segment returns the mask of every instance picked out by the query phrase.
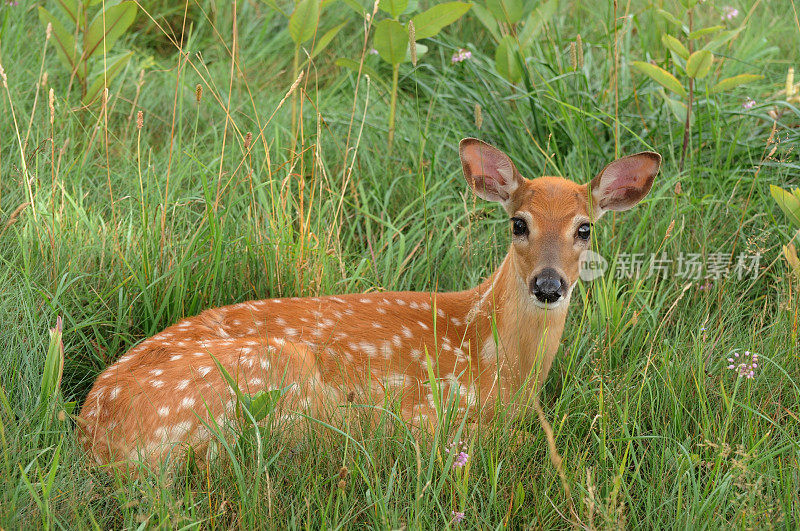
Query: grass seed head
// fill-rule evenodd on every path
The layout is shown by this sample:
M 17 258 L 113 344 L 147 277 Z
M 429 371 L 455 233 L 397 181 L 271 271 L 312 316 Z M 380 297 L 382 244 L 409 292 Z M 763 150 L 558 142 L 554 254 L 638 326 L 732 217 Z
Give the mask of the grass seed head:
M 49 93 L 49 99 L 48 101 L 50 113 L 50 124 L 53 125 L 54 121 L 54 116 L 55 112 L 54 105 L 54 92 L 53 88 L 50 88 Z
M 252 134 L 251 132 L 247 132 L 244 141 L 244 149 L 247 150 L 250 148 L 252 141 Z
M 582 38 L 580 34 L 578 34 L 576 39 L 577 57 L 577 63 L 579 68 L 583 68 L 584 64 L 584 56 Z
M 415 68 L 417 64 L 417 52 L 415 38 L 415 27 L 412 19 L 408 24 L 409 38 L 410 52 L 411 62 Z
M 136 121 L 137 129 L 141 130 L 143 126 L 143 113 L 140 109 L 137 113 L 137 119 Z
M 572 71 L 577 70 L 578 67 L 577 62 L 577 47 L 575 42 L 570 42 L 570 64 Z
M 483 119 L 482 113 L 482 109 L 479 103 L 476 103 L 474 107 L 474 115 L 475 125 L 477 129 L 480 129 L 482 125 Z
M 203 93 L 203 89 L 202 85 L 198 83 L 196 86 L 195 91 L 195 95 L 196 103 L 199 105 L 202 99 Z

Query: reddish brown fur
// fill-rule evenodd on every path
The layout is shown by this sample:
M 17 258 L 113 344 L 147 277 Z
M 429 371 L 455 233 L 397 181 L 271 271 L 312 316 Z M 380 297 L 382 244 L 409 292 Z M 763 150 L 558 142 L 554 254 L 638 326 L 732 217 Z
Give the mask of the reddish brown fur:
M 201 450 L 211 438 L 203 422 L 230 420 L 234 413 L 234 396 L 213 362 L 212 353 L 238 381 L 244 392 L 293 386 L 277 412 L 287 423 L 295 412 L 320 415 L 327 403 L 342 403 L 351 392 L 357 400 L 377 403 L 389 388 L 400 397 L 401 415 L 416 424 L 436 414 L 428 378 L 428 362 L 446 390 L 457 385 L 462 397 L 463 413 L 491 415 L 498 396 L 504 404 L 524 403 L 546 378 L 562 334 L 569 300 L 546 310 L 532 303 L 528 281 L 544 266 L 558 268 L 572 287 L 578 278 L 579 254 L 586 246 L 574 238 L 575 223 L 600 217 L 597 211 L 591 217 L 588 187 L 557 177 L 544 177 L 528 181 L 521 178 L 514 167 L 514 183 L 507 182 L 508 173 L 468 177 L 480 196 L 497 190 L 510 214 L 528 218 L 532 237 L 525 241 L 515 238 L 504 261 L 491 277 L 474 289 L 453 293 L 393 292 L 253 301 L 209 310 L 174 325 L 138 345 L 102 373 L 89 394 L 81 412 L 82 442 L 99 463 L 159 462 L 175 448 L 189 444 Z M 502 153 L 484 144 L 467 144 L 461 143 L 466 172 L 482 169 L 483 155 L 513 166 Z M 499 341 L 494 340 L 493 321 Z

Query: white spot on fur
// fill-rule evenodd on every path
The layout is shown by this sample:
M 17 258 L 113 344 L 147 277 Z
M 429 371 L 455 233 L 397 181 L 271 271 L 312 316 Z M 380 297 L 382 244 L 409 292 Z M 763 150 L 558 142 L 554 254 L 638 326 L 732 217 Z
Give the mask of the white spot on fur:
M 160 376 L 162 373 L 163 375 L 163 370 L 161 369 L 156 368 L 156 369 L 151 370 L 150 373 L 153 376 Z
M 210 373 L 211 369 L 211 367 L 205 366 L 198 368 L 198 373 L 203 377 Z
M 186 379 L 183 380 L 182 380 L 176 385 L 176 389 L 179 390 L 185 390 L 188 386 L 190 384 L 190 380 Z
M 163 387 L 165 382 L 161 380 L 153 380 L 150 382 L 152 386 L 156 388 L 159 388 Z
M 192 408 L 194 406 L 195 402 L 195 398 L 191 397 L 192 396 L 187 396 L 182 399 L 180 403 L 180 407 L 186 409 Z
M 169 361 L 176 361 L 181 359 L 182 357 L 182 355 L 178 354 L 170 357 Z
M 166 417 L 169 415 L 170 409 L 168 406 L 163 406 L 158 409 L 158 415 L 161 417 Z

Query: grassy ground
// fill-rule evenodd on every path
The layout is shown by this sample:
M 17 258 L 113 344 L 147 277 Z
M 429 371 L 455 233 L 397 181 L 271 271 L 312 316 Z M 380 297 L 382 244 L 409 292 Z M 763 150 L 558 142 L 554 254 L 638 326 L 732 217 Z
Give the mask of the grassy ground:
M 291 125 L 292 46 L 283 17 L 261 2 L 191 4 L 183 40 L 184 56 L 143 11 L 121 42 L 135 57 L 111 87 L 105 111 L 99 101 L 84 108 L 46 37 L 33 4 L 0 5 L 0 58 L 9 82 L 0 99 L 0 238 L 0 382 L 9 402 L 0 412 L 0 527 L 378 527 L 566 527 L 572 518 L 539 424 L 507 421 L 466 435 L 446 422 L 431 436 L 416 436 L 392 418 L 351 440 L 348 426 L 310 431 L 297 445 L 287 445 L 279 426 L 267 426 L 261 450 L 246 440 L 206 468 L 128 480 L 92 468 L 76 447 L 73 421 L 54 410 L 40 414 L 40 388 L 50 328 L 63 316 L 65 357 L 61 387 L 65 401 L 81 401 L 98 373 L 138 341 L 203 308 L 257 298 L 389 289 L 448 290 L 474 286 L 500 262 L 510 239 L 501 209 L 471 198 L 462 179 L 456 144 L 463 136 L 479 136 L 509 152 L 524 175 L 562 174 L 584 183 L 614 156 L 652 148 L 664 154 L 664 164 L 649 199 L 633 211 L 603 220 L 593 246 L 615 265 L 630 257 L 624 253 L 712 256 L 762 255 L 756 278 L 692 279 L 675 275 L 616 279 L 615 268 L 575 296 L 561 350 L 542 397 L 555 432 L 578 517 L 586 527 L 796 527 L 800 520 L 800 366 L 796 341 L 798 296 L 779 250 L 794 232 L 770 197 L 768 184 L 797 185 L 798 108 L 778 96 L 788 67 L 796 63 L 800 31 L 791 0 L 737 5 L 741 14 L 725 25 L 744 28 L 715 64 L 728 76 L 746 72 L 764 74 L 763 80 L 721 95 L 699 94 L 684 171 L 678 171 L 684 128 L 664 103 L 658 86 L 630 68 L 630 60 L 664 59 L 657 6 L 676 12 L 678 3 L 621 2 L 619 8 L 564 0 L 532 47 L 526 83 L 511 85 L 496 74 L 491 37 L 470 13 L 434 40 L 416 67 L 401 66 L 395 143 L 387 150 L 390 69 L 363 49 L 363 20 L 342 4 L 329 7 L 322 25 L 347 20 L 347 26 L 306 72 L 295 94 L 302 119 L 295 135 Z M 733 350 L 759 352 L 760 362 L 753 379 L 738 378 L 725 360 Z M 149 14 L 181 32 L 183 8 L 149 1 Z M 450 468 L 442 448 L 457 438 L 467 440 L 470 458 L 466 468 Z M 365 62 L 378 73 L 368 80 L 333 64 L 339 56 Z M 696 11 L 697 24 L 718 24 L 723 5 L 708 1 Z M 568 49 L 580 33 L 585 63 L 574 72 Z M 450 56 L 464 46 L 473 57 L 454 65 Z M 462 523 L 452 524 L 452 510 L 466 513 Z M 52 116 L 46 92 L 52 87 L 55 98 Z M 748 95 L 757 102 L 750 110 L 741 106 Z

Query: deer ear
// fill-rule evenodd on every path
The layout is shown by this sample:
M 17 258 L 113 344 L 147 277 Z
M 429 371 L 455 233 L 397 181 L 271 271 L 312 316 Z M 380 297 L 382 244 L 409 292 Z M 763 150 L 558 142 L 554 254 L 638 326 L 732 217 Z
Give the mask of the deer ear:
M 498 149 L 484 142 L 474 138 L 464 138 L 460 143 L 459 148 L 464 176 L 475 194 L 484 199 L 501 203 L 506 210 L 513 214 L 513 196 L 523 179 L 509 157 Z
M 642 200 L 650 192 L 655 177 L 658 173 L 662 157 L 657 153 L 648 151 L 624 157 L 616 160 L 607 165 L 590 183 L 591 201 L 595 213 L 593 217 L 597 220 L 607 210 L 622 211 L 630 209 Z

